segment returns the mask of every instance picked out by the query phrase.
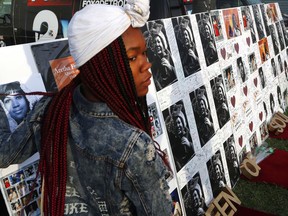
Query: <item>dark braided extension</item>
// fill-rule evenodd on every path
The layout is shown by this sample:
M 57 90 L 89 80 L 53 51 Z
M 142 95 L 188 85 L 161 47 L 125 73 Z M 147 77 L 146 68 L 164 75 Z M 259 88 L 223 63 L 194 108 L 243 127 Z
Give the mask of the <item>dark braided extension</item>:
M 43 209 L 44 215 L 48 215 L 55 216 L 64 214 L 67 172 L 67 147 L 69 124 L 69 114 L 72 101 L 72 95 L 75 88 L 79 83 L 79 78 L 77 77 L 69 83 L 64 89 L 54 96 L 44 118 L 41 133 L 41 150 L 40 155 L 39 170 L 44 186 L 44 192 Z

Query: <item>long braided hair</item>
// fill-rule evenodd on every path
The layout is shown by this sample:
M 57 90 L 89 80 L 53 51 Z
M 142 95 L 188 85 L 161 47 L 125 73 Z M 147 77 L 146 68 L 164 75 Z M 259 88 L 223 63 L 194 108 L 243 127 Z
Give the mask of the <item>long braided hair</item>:
M 55 216 L 64 214 L 65 194 L 66 190 L 67 168 L 67 145 L 69 126 L 69 114 L 74 90 L 81 82 L 90 90 L 94 97 L 108 104 L 111 109 L 119 118 L 128 123 L 143 130 L 151 136 L 151 128 L 148 116 L 148 111 L 145 97 L 137 98 L 136 88 L 122 38 L 118 38 L 79 68 L 81 73 L 73 80 L 61 91 L 54 96 L 43 120 L 43 124 L 41 134 L 42 138 L 41 143 L 39 170 L 42 180 L 44 189 L 43 208 L 44 215 L 48 215 Z M 156 149 L 161 152 L 159 146 L 156 145 Z M 159 154 L 162 158 L 165 156 Z

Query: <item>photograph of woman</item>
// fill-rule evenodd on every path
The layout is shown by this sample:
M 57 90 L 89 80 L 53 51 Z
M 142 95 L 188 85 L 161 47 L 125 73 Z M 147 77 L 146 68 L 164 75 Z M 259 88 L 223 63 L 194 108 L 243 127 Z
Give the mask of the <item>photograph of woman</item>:
M 172 20 L 172 21 L 177 42 L 180 55 L 183 69 L 184 73 L 185 78 L 186 77 L 200 70 L 200 67 L 198 53 L 196 47 L 195 39 L 194 38 L 190 21 L 190 17 L 178 17 L 173 19 Z
M 21 85 L 19 81 L 16 81 L 12 82 L 0 85 L 0 104 L 5 112 L 8 120 L 11 132 L 13 132 L 16 128 L 23 120 L 26 116 L 29 111 L 33 108 L 33 104 L 37 101 L 36 97 L 33 101 L 29 101 L 23 89 L 23 85 Z
M 155 84 L 156 90 L 158 91 L 164 88 L 177 81 L 176 73 L 172 57 L 168 43 L 164 26 L 162 20 L 158 20 L 156 21 L 152 21 L 147 24 L 147 31 L 144 30 L 144 36 L 146 41 L 147 47 L 147 55 L 149 60 L 152 64 L 151 69 Z

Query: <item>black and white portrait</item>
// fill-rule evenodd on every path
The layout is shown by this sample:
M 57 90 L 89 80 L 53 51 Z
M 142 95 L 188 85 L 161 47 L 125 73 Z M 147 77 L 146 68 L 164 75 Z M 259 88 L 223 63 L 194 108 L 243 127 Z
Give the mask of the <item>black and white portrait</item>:
M 218 61 L 218 57 L 217 50 L 216 48 L 214 35 L 210 19 L 208 13 L 204 13 L 200 14 L 197 14 L 196 17 L 200 34 L 203 50 L 206 62 L 206 65 L 209 66 L 217 61 Z
M 227 91 L 227 92 L 235 86 L 235 82 L 234 73 L 232 67 L 232 65 L 231 65 L 227 67 L 223 70 L 224 81 L 225 79 L 225 84 Z
M 190 93 L 190 98 L 192 105 L 195 118 L 197 126 L 198 133 L 200 141 L 202 147 L 208 142 L 215 133 L 214 125 L 213 122 L 209 103 L 205 86 L 203 86 Z
M 255 54 L 254 52 L 248 55 L 248 59 L 250 71 L 251 74 L 255 71 L 257 70 L 257 63 Z
M 211 184 L 213 195 L 215 198 L 221 191 L 226 184 L 225 174 L 222 160 L 221 155 L 219 149 L 211 158 L 207 163 L 207 167 Z
M 181 60 L 185 78 L 186 77 L 200 70 L 200 67 L 198 54 L 194 37 L 189 17 L 187 16 L 183 16 L 185 17 L 180 17 L 172 18 L 172 21 L 179 51 L 181 59 Z
M 270 107 L 271 115 L 273 115 L 275 110 L 274 111 L 275 107 L 275 104 L 274 97 L 272 93 L 271 92 L 269 97 L 270 103 Z
M 160 20 L 155 21 L 147 22 L 147 29 L 143 28 L 144 32 L 144 36 L 146 41 L 147 47 L 147 55 L 149 60 L 152 64 L 151 69 L 155 84 L 156 90 L 158 91 L 177 81 L 176 73 L 168 41 L 166 35 L 166 33 L 163 22 Z
M 264 25 L 266 32 L 266 36 L 268 37 L 270 35 L 270 31 L 268 25 L 268 20 L 267 13 L 265 11 L 265 6 L 266 5 L 262 4 L 261 3 L 260 8 L 263 20 Z
M 238 57 L 240 58 L 237 58 L 236 62 L 237 64 L 237 68 L 238 74 L 240 77 L 243 84 L 248 78 L 246 67 L 242 59 L 242 57 Z
M 256 132 L 255 131 L 249 139 L 249 143 L 251 151 L 251 154 L 255 157 L 257 153 L 256 149 L 258 146 L 258 141 Z
M 240 172 L 238 159 L 236 150 L 234 136 L 232 135 L 223 143 L 224 147 L 225 153 L 228 169 L 229 174 L 230 178 L 231 185 L 232 189 L 240 177 Z
M 184 203 L 186 214 L 188 216 L 201 216 L 205 215 L 205 210 L 206 212 L 207 207 L 205 203 L 205 199 L 199 174 L 198 172 L 197 174 L 193 176 L 193 178 L 189 181 L 185 187 L 183 187 L 181 191 Z
M 165 119 L 165 122 L 171 147 L 173 154 L 176 166 L 178 172 L 194 155 L 194 151 L 192 139 L 190 132 L 184 107 L 183 102 L 179 101 L 167 109 L 163 111 L 163 115 Z
M 275 23 L 277 31 L 279 42 L 281 51 L 282 49 L 283 51 L 285 47 L 285 43 L 282 29 L 280 22 L 276 22 L 278 23 Z
M 269 26 L 271 37 L 272 37 L 272 41 L 274 52 L 275 55 L 279 54 L 279 49 L 280 49 L 277 35 L 276 34 L 275 26 L 272 24 Z
M 282 60 L 280 55 L 279 54 L 277 58 L 278 62 L 279 73 L 282 73 L 283 71 L 283 65 Z
M 260 81 L 262 89 L 264 89 L 266 86 L 266 77 L 263 71 L 263 69 L 261 66 L 258 70 Z
M 276 64 L 274 58 L 272 58 L 271 61 L 271 67 L 273 76 L 276 77 L 278 74 L 278 72 Z
M 258 34 L 258 40 L 260 40 L 265 37 L 264 27 L 261 17 L 261 10 L 260 12 L 259 8 L 257 4 L 253 5 L 252 4 L 252 8 L 254 16 L 256 26 Z
M 216 109 L 219 125 L 220 129 L 221 128 L 229 121 L 230 117 L 226 95 L 226 93 L 223 82 L 223 78 L 221 74 L 210 81 L 211 86 L 213 95 L 213 97 Z

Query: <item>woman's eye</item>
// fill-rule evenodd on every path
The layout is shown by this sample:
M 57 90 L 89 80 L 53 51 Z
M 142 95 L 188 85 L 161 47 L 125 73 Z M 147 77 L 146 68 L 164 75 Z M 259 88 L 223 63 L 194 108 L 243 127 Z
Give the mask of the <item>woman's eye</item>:
M 136 57 L 134 56 L 127 59 L 130 61 L 135 61 L 136 59 Z

